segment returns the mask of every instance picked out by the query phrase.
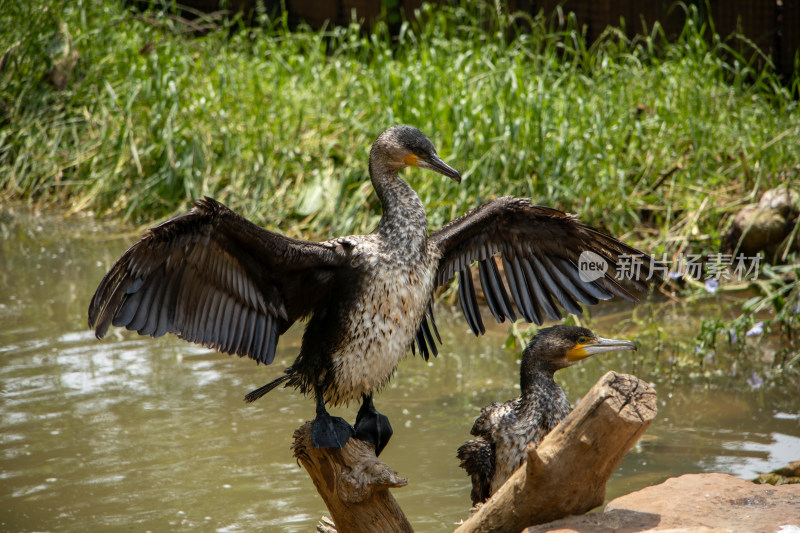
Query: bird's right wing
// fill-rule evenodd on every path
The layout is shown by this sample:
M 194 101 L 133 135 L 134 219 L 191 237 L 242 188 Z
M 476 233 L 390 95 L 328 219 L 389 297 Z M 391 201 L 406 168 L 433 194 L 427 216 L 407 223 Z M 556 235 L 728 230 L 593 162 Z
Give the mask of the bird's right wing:
M 516 306 L 526 320 L 540 325 L 546 317 L 558 320 L 561 316 L 560 307 L 574 314 L 581 314 L 581 303 L 592 305 L 616 295 L 635 302 L 635 297 L 623 284 L 639 291 L 646 291 L 650 281 L 658 278 L 654 271 L 656 263 L 651 257 L 620 241 L 578 221 L 575 217 L 555 209 L 534 205 L 526 198 L 501 197 L 485 204 L 452 221 L 429 237 L 442 255 L 435 285 L 442 285 L 458 273 L 461 305 L 469 325 L 476 335 L 485 332 L 470 270 L 472 263 L 478 263 L 481 284 L 489 309 L 499 323 L 508 317 L 515 321 L 516 317 L 494 256 L 502 258 L 504 276 Z M 581 272 L 580 263 L 587 256 L 606 269 L 601 272 Z M 630 262 L 630 278 L 623 280 L 621 268 Z
M 348 251 L 345 244 L 330 242 L 319 243 L 288 238 L 255 225 L 214 200 L 207 197 L 198 201 L 191 211 L 150 230 L 117 261 L 102 280 L 90 303 L 87 320 L 98 338 L 102 338 L 112 324 L 146 335 L 159 336 L 169 332 L 189 341 L 268 364 L 273 361 L 278 337 L 295 321 L 311 312 L 316 304 L 328 295 L 338 270 L 347 268 Z

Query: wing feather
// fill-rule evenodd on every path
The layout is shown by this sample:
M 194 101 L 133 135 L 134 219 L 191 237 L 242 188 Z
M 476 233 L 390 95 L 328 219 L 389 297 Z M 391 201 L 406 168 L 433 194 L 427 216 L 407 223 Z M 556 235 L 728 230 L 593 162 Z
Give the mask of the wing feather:
M 592 305 L 615 296 L 637 301 L 627 286 L 637 291 L 646 291 L 651 281 L 658 279 L 656 262 L 648 255 L 579 221 L 573 216 L 552 208 L 532 205 L 528 199 L 503 197 L 487 203 L 454 220 L 431 235 L 430 240 L 442 255 L 435 280 L 438 287 L 458 273 L 463 314 L 474 333 L 479 331 L 480 314 L 469 269 L 474 262 L 479 262 L 479 279 L 489 308 L 495 319 L 501 322 L 508 318 L 515 320 L 511 299 L 527 321 L 541 324 L 545 315 L 553 320 L 561 317 L 560 307 L 573 314 L 581 314 L 581 304 Z M 580 276 L 579 261 L 583 252 L 592 252 L 607 263 L 607 269 L 598 279 L 586 280 Z M 638 273 L 633 269 L 626 273 L 635 275 L 621 283 L 622 261 L 626 258 L 637 263 Z M 503 265 L 504 286 L 494 258 L 499 254 Z M 510 289 L 510 300 L 504 285 Z
M 530 286 L 533 292 L 533 297 L 547 316 L 552 320 L 559 320 L 561 315 L 552 299 L 550 292 L 545 289 L 539 276 L 535 274 L 533 265 L 537 264 L 539 260 L 534 255 L 523 260 L 523 265 L 530 281 Z M 542 322 L 538 322 L 537 325 L 541 325 Z
M 421 328 L 425 341 L 430 348 L 430 350 L 434 357 L 438 356 L 438 349 L 434 340 L 429 323 L 427 317 L 422 320 Z M 441 342 L 441 340 L 438 341 Z
M 89 323 L 98 338 L 103 337 L 111 325 L 137 331 L 143 335 L 159 336 L 168 332 L 186 340 L 269 364 L 274 359 L 278 338 L 296 320 L 313 312 L 317 305 L 329 295 L 339 269 L 348 268 L 348 250 L 339 242 L 315 242 L 291 239 L 256 226 L 207 196 L 198 202 L 190 212 L 151 229 L 115 263 L 100 283 L 89 305 Z
M 484 293 L 486 297 L 487 303 L 493 316 L 498 323 L 502 323 L 505 318 L 500 301 L 500 297 L 497 292 L 496 285 L 489 280 L 490 270 L 486 258 L 478 262 L 481 285 L 484 289 Z
M 430 356 L 427 343 L 426 342 L 422 328 L 421 326 L 416 333 L 416 341 L 420 355 L 420 356 L 424 361 L 428 361 Z M 413 349 L 413 343 L 412 346 Z
M 464 313 L 467 318 L 468 323 L 473 332 L 477 335 L 485 333 L 485 328 L 483 324 L 471 275 L 467 269 L 460 270 L 459 280 L 460 299 Z
M 558 272 L 553 269 L 552 264 L 547 257 L 542 257 L 536 262 L 537 266 L 536 271 L 539 276 L 562 307 L 570 313 L 579 314 L 583 311 L 580 306 L 575 300 L 580 298 L 576 295 L 570 294 L 569 289 L 558 276 Z

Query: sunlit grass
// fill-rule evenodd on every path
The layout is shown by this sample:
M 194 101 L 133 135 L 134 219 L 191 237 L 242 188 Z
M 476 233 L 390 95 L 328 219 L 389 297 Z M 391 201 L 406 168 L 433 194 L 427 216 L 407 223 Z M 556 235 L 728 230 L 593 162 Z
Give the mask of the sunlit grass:
M 382 130 L 395 122 L 416 125 L 431 137 L 443 158 L 466 175 L 461 187 L 429 172 L 408 171 L 407 177 L 428 206 L 433 227 L 489 198 L 508 194 L 530 196 L 538 203 L 559 207 L 657 253 L 690 243 L 700 252 L 714 250 L 723 216 L 765 189 L 797 176 L 800 153 L 800 112 L 789 91 L 770 70 L 755 71 L 720 38 L 706 39 L 692 16 L 677 41 L 666 45 L 657 24 L 649 36 L 632 42 L 613 30 L 598 44 L 588 47 L 572 23 L 553 29 L 545 19 L 531 20 L 531 31 L 515 35 L 506 15 L 454 7 L 426 8 L 416 23 L 406 23 L 395 40 L 380 26 L 370 35 L 357 27 L 290 31 L 282 20 L 263 20 L 257 28 L 230 23 L 199 37 L 171 18 L 156 14 L 140 17 L 121 2 L 94 0 L 40 4 L 10 0 L 0 16 L 0 41 L 9 51 L 0 78 L 0 195 L 43 204 L 64 204 L 144 225 L 186 209 L 190 200 L 208 193 L 257 221 L 296 235 L 315 237 L 371 230 L 379 215 L 379 205 L 368 184 L 366 167 L 369 145 Z M 59 23 L 65 23 L 80 57 L 67 90 L 57 91 L 46 81 L 60 40 Z

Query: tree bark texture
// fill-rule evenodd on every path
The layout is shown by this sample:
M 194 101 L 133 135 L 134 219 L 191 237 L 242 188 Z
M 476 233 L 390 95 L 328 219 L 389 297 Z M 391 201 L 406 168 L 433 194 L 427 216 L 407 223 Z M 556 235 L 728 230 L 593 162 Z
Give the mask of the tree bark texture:
M 373 446 L 352 437 L 341 450 L 315 448 L 311 442 L 312 422 L 307 422 L 295 431 L 293 447 L 294 455 L 307 471 L 330 513 L 338 533 L 413 533 L 413 529 L 396 501 L 387 489 L 403 487 L 409 482 L 399 477 L 397 472 L 375 457 Z

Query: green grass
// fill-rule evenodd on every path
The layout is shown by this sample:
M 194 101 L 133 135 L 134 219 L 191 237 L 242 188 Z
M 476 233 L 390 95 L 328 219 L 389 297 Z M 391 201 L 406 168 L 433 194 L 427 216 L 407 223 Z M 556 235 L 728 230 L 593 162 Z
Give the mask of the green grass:
M 380 25 L 371 35 L 357 27 L 289 31 L 283 21 L 262 19 L 258 27 L 226 26 L 197 37 L 172 18 L 153 13 L 144 18 L 115 1 L 51 2 L 48 6 L 10 0 L 0 16 L 0 40 L 9 52 L 0 77 L 0 195 L 46 205 L 67 205 L 143 225 L 185 210 L 190 199 L 210 194 L 263 224 L 312 237 L 369 230 L 377 221 L 380 207 L 367 182 L 368 146 L 381 131 L 395 122 L 416 125 L 431 137 L 443 158 L 466 175 L 460 188 L 431 173 L 409 170 L 407 176 L 428 206 L 433 227 L 490 198 L 513 193 L 581 215 L 582 219 L 658 251 L 673 251 L 688 240 L 700 251 L 714 251 L 722 217 L 765 189 L 798 176 L 800 116 L 796 101 L 770 70 L 755 71 L 720 38 L 704 39 L 708 31 L 691 17 L 679 39 L 666 45 L 657 24 L 649 36 L 632 42 L 613 30 L 598 44 L 588 47 L 572 24 L 552 30 L 545 19 L 533 19 L 531 32 L 514 35 L 507 16 L 455 7 L 426 8 L 417 23 L 405 23 L 394 41 Z M 80 57 L 67 90 L 58 92 L 47 81 L 63 22 Z

